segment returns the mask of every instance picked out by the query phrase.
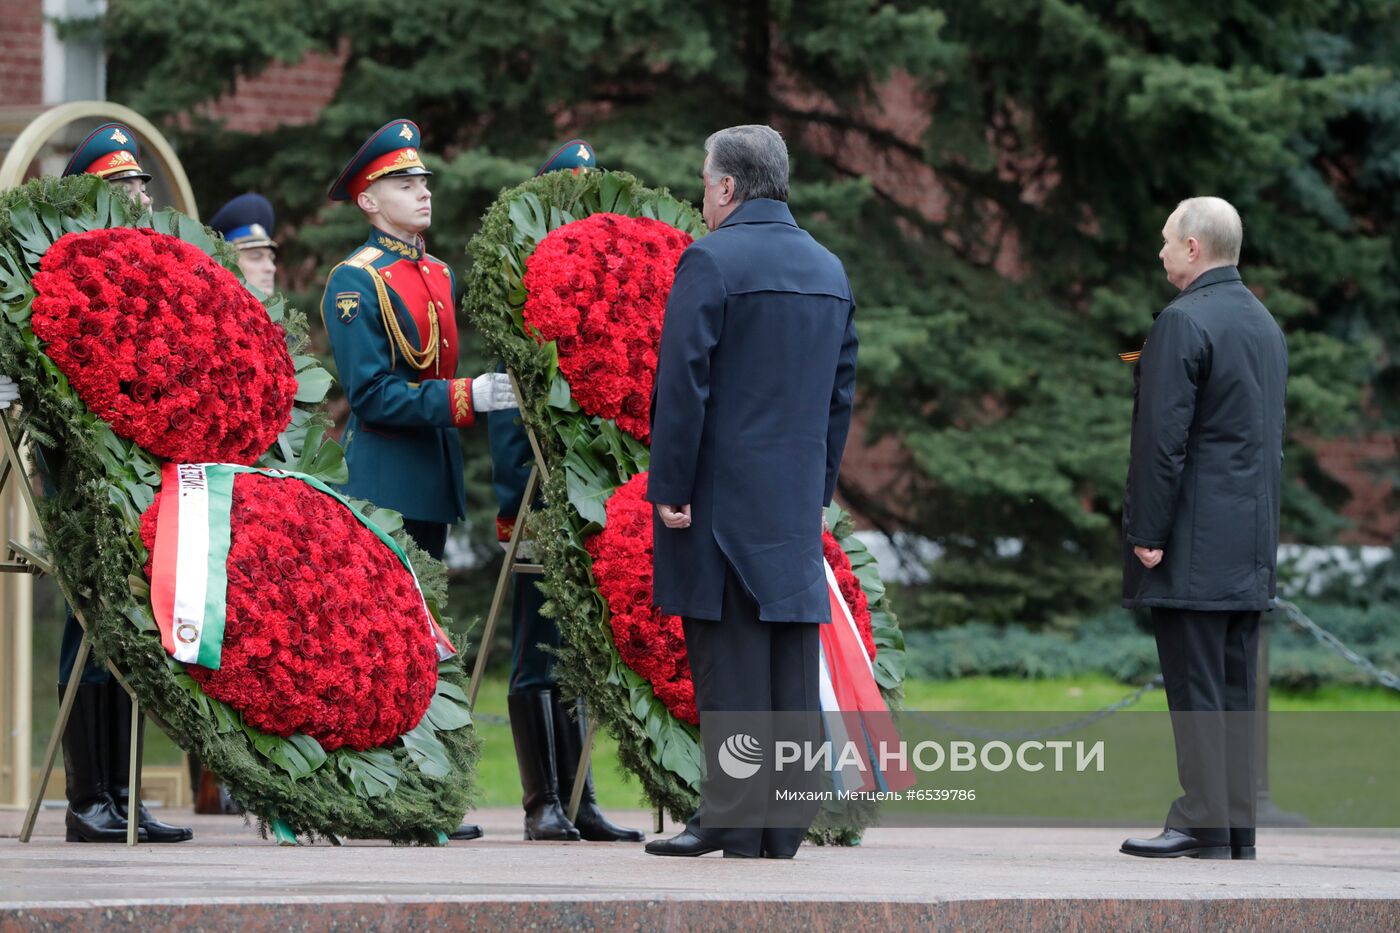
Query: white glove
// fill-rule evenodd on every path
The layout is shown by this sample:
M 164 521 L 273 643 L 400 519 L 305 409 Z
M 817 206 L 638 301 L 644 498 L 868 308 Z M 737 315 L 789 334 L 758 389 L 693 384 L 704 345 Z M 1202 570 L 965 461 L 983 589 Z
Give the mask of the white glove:
M 491 373 L 474 377 L 471 387 L 473 411 L 478 412 L 488 412 L 517 409 L 517 402 L 508 373 Z
M 18 387 L 10 376 L 0 375 L 0 410 L 7 409 L 11 403 L 19 399 Z

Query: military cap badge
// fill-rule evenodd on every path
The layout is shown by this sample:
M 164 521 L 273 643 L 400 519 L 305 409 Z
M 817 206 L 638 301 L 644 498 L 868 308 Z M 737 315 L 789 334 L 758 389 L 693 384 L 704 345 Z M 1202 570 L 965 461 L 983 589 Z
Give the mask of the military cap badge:
M 597 167 L 595 152 L 589 143 L 582 139 L 575 138 L 564 143 L 542 164 L 536 173 L 536 177 L 553 171 L 567 169 L 577 172 Z
M 330 188 L 329 195 L 331 200 L 353 200 L 372 183 L 380 178 L 395 175 L 432 175 L 421 160 L 419 152 L 421 133 L 415 122 L 399 119 L 386 124 L 369 137 L 343 169 Z
M 68 176 L 83 174 L 92 174 L 109 181 L 117 181 L 135 178 L 149 181 L 152 177 L 142 169 L 139 163 L 140 149 L 132 131 L 122 124 L 113 122 L 101 125 L 88 134 L 74 151 L 62 174 Z

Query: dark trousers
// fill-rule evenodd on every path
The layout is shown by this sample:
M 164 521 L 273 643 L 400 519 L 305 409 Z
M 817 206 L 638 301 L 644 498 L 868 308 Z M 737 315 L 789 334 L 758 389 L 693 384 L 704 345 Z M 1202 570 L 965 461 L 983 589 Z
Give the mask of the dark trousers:
M 821 736 L 819 708 L 819 630 L 817 624 L 761 622 L 757 605 L 731 567 L 726 574 L 721 621 L 683 618 L 686 647 L 701 718 L 706 770 L 701 787 L 701 804 L 688 825 L 692 832 L 727 851 L 754 857 L 764 853 L 781 857 L 796 853 L 820 805 L 774 807 L 777 786 L 802 789 L 812 786 L 814 776 L 791 767 L 783 772 L 770 771 L 774 744 L 778 739 L 818 742 Z M 721 746 L 737 731 L 754 736 L 765 750 L 765 768 L 746 780 L 726 779 L 718 762 Z M 769 711 L 791 714 L 783 717 L 763 717 Z
M 65 687 L 72 677 L 78 651 L 83 634 L 83 630 L 72 610 L 65 601 L 65 621 L 59 657 L 58 686 Z M 81 673 L 82 684 L 96 685 L 105 684 L 112 680 L 112 675 L 106 665 L 96 659 L 95 653 L 90 650 L 84 669 Z
M 83 634 L 83 630 L 69 604 L 64 601 L 65 620 L 59 659 L 58 684 L 62 688 L 70 681 Z M 58 451 L 41 445 L 36 448 L 37 465 L 43 484 L 44 496 L 53 497 L 58 493 L 50 471 L 50 465 L 61 466 L 63 457 Z M 106 665 L 98 661 L 90 650 L 81 678 L 82 684 L 97 685 L 109 683 L 113 679 Z
M 1183 830 L 1212 845 L 1253 845 L 1255 820 L 1255 691 L 1260 611 L 1219 612 L 1153 608 L 1152 619 L 1174 733 L 1179 778 L 1184 794 L 1171 805 L 1166 826 Z
M 513 574 L 514 591 L 512 605 L 512 651 L 509 689 L 511 693 L 549 689 L 556 686 L 553 671 L 555 655 L 550 649 L 557 650 L 562 640 L 556 620 L 543 615 L 541 611 L 545 598 L 536 585 L 537 575 Z
M 410 519 L 404 518 L 404 530 L 414 541 L 418 546 L 436 560 L 442 560 L 444 554 L 449 525 L 444 523 Z

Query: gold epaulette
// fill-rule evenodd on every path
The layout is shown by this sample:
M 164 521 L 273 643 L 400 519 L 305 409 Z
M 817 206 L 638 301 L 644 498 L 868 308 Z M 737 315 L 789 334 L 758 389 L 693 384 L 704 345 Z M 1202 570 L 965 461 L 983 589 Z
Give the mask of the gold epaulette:
M 362 269 L 370 271 L 373 278 L 373 271 L 370 264 L 383 255 L 382 251 L 372 247 L 366 247 L 337 264 L 328 274 L 321 301 L 321 312 L 323 328 L 327 328 L 324 306 L 325 295 L 329 288 L 330 282 L 337 270 L 343 266 Z
M 383 255 L 383 251 L 376 248 L 366 246 L 341 264 L 357 268 L 366 268 L 373 262 Z

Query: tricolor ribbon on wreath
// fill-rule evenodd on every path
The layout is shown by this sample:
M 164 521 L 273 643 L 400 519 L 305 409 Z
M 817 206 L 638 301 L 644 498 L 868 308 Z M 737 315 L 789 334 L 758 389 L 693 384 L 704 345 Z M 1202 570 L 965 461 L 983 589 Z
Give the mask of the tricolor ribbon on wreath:
M 831 624 L 820 626 L 819 691 L 824 729 L 834 749 L 853 747 L 859 756 L 860 763 L 849 762 L 832 768 L 832 779 L 838 791 L 895 791 L 907 789 L 916 783 L 916 776 L 906 768 L 886 772 L 880 768 L 880 748 L 897 749 L 901 739 L 875 679 L 872 661 L 865 648 L 857 625 L 844 598 L 830 563 L 824 561 L 831 606 Z
M 220 665 L 227 600 L 226 567 L 231 539 L 230 523 L 235 475 L 255 472 L 272 478 L 303 482 L 340 502 L 393 552 L 412 576 L 419 591 L 423 619 L 431 631 L 440 661 L 457 653 L 422 597 L 421 586 L 405 553 L 388 533 L 351 507 L 348 501 L 318 479 L 299 473 L 219 463 L 167 464 L 162 469 L 162 488 L 178 492 L 160 498 L 156 539 L 154 544 L 151 602 L 163 647 L 176 660 L 217 670 Z

